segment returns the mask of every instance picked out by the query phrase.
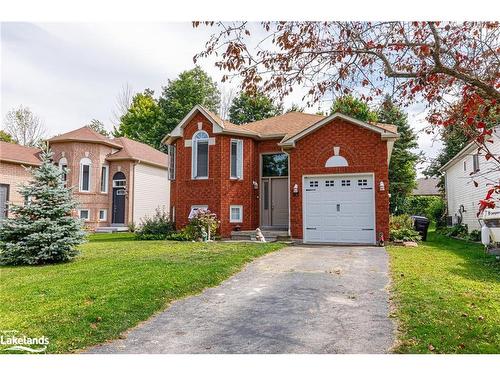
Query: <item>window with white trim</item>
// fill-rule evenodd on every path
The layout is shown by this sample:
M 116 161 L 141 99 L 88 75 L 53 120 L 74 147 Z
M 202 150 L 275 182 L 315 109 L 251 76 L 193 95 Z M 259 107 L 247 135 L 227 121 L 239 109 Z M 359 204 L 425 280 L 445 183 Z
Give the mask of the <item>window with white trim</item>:
M 79 218 L 85 221 L 89 221 L 90 219 L 90 210 L 88 209 L 80 209 L 78 210 Z
M 325 186 L 328 187 L 334 187 L 334 180 L 326 180 L 325 182 Z
M 231 139 L 230 163 L 230 172 L 231 170 L 230 177 L 233 179 L 243 179 L 243 140 L 237 139 Z
M 101 168 L 101 178 L 100 187 L 101 193 L 108 193 L 108 189 L 109 171 L 109 166 L 107 165 L 102 165 Z
M 91 180 L 91 167 L 92 163 L 90 159 L 86 158 L 84 158 L 80 160 L 79 192 L 90 192 Z
M 113 180 L 113 188 L 124 187 L 126 187 L 126 180 L 124 179 L 120 179 L 118 180 Z
M 176 168 L 176 146 L 172 145 L 168 145 L 169 165 L 169 180 L 175 180 Z
M 309 187 L 318 187 L 319 184 L 318 181 L 309 181 Z
M 99 212 L 99 221 L 106 221 L 107 219 L 107 210 L 105 209 L 100 209 Z
M 68 163 L 66 158 L 61 158 L 58 163 L 59 167 L 62 172 L 61 176 L 61 180 L 64 182 L 64 186 L 66 186 L 67 182 L 68 173 Z
M 479 160 L 479 156 L 478 154 L 474 154 L 473 157 L 473 172 L 476 173 L 480 171 Z
M 230 222 L 233 223 L 242 223 L 243 219 L 243 206 L 241 205 L 231 205 L 230 208 Z
M 208 178 L 209 160 L 209 138 L 208 134 L 204 131 L 200 130 L 193 135 L 192 144 L 192 179 L 204 179 Z

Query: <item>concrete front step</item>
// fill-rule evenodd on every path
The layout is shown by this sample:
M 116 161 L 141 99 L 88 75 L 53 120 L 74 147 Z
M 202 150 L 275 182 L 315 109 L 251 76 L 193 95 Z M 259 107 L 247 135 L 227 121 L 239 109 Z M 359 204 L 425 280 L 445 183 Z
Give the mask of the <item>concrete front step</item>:
M 289 240 L 290 236 L 288 235 L 288 231 L 284 230 L 262 230 L 262 233 L 267 242 L 274 242 L 280 240 Z M 256 241 L 256 234 L 255 230 L 251 231 L 231 231 L 231 240 L 237 240 Z
M 95 233 L 106 233 L 123 232 L 127 232 L 129 231 L 128 227 L 124 226 L 114 226 L 110 227 L 98 227 L 95 229 Z

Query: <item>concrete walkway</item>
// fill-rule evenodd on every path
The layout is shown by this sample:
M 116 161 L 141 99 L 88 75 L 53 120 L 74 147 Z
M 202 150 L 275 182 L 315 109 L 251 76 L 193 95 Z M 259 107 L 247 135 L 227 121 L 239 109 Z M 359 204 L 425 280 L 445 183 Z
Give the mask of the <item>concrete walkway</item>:
M 208 289 L 199 295 L 174 302 L 169 308 L 131 330 L 124 339 L 114 341 L 90 349 L 89 353 L 385 353 L 393 345 L 395 325 L 389 317 L 388 293 L 386 289 L 388 282 L 388 256 L 384 248 L 372 247 L 330 247 L 302 246 L 287 248 L 260 258 L 250 264 L 246 268 L 217 287 Z

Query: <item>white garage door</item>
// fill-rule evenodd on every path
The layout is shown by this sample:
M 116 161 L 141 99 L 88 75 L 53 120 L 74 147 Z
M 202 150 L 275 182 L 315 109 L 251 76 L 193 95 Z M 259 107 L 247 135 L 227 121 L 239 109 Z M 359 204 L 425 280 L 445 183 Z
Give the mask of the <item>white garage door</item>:
M 373 175 L 340 175 L 305 177 L 303 190 L 304 204 L 304 241 L 312 243 L 343 243 L 366 244 L 375 244 L 376 240 L 375 227 Z

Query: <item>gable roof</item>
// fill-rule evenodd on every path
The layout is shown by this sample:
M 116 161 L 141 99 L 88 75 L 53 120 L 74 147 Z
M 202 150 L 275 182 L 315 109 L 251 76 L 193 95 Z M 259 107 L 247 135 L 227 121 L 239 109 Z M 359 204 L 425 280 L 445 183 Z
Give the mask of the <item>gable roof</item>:
M 133 160 L 160 167 L 166 169 L 168 168 L 168 157 L 165 153 L 161 152 L 146 144 L 123 137 L 119 137 L 112 140 L 120 145 L 121 150 L 108 156 L 106 160 L 110 161 L 123 160 Z
M 121 145 L 117 143 L 105 136 L 95 131 L 87 126 L 85 126 L 80 128 L 57 136 L 53 137 L 48 140 L 49 143 L 65 142 L 69 142 L 73 141 L 75 142 L 94 143 L 107 145 L 116 148 L 121 148 Z
M 251 137 L 258 139 L 275 138 L 281 139 L 278 145 L 285 146 L 294 146 L 296 141 L 322 126 L 338 118 L 379 133 L 384 138 L 398 139 L 397 126 L 389 124 L 373 123 L 364 122 L 339 113 L 335 113 L 329 116 L 318 115 L 299 112 L 289 112 L 281 115 L 250 123 L 240 125 L 236 125 L 222 119 L 202 106 L 196 105 L 174 129 L 170 134 L 166 135 L 162 141 L 168 144 L 173 140 L 183 136 L 183 129 L 196 114 L 200 113 L 206 117 L 212 124 L 214 133 L 223 133 L 234 134 Z
M 23 146 L 18 144 L 16 144 L 0 141 L 0 161 L 21 164 L 36 166 L 41 165 L 41 160 L 39 159 L 39 155 L 41 151 L 39 148 Z
M 439 179 L 435 177 L 430 178 L 421 178 L 417 179 L 417 187 L 412 191 L 412 195 L 425 196 L 432 196 L 441 195 L 438 187 Z

